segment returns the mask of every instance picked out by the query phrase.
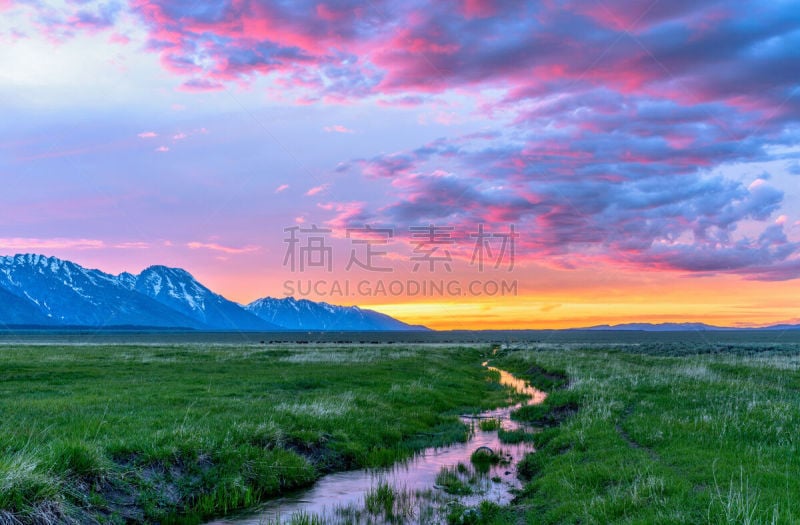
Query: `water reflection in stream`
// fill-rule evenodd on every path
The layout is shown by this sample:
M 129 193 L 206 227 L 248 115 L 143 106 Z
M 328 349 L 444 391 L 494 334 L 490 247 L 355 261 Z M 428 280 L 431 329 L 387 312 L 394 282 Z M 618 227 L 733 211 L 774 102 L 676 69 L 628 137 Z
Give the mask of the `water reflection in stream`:
M 472 453 L 480 447 L 488 447 L 495 451 L 501 450 L 508 461 L 490 466 L 489 470 L 480 477 L 472 495 L 458 497 L 458 501 L 465 505 L 474 505 L 485 500 L 507 505 L 513 497 L 511 490 L 520 487 L 514 465 L 533 447 L 528 443 L 500 444 L 497 430 L 481 430 L 478 423 L 482 419 L 497 419 L 504 430 L 515 430 L 520 428 L 519 423 L 510 419 L 511 412 L 523 405 L 542 403 L 547 394 L 530 386 L 524 381 L 507 372 L 484 364 L 487 368 L 500 373 L 500 383 L 530 397 L 522 403 L 483 412 L 476 416 L 462 416 L 462 420 L 471 426 L 473 430 L 468 441 L 439 448 L 427 448 L 411 459 L 386 469 L 365 469 L 335 473 L 324 476 L 309 488 L 268 501 L 250 514 L 213 521 L 210 525 L 253 525 L 289 521 L 294 514 L 301 512 L 308 515 L 334 516 L 338 509 L 363 506 L 366 494 L 380 483 L 385 482 L 392 486 L 410 493 L 422 493 L 434 488 L 437 475 L 444 466 L 455 466 L 459 463 L 469 464 Z

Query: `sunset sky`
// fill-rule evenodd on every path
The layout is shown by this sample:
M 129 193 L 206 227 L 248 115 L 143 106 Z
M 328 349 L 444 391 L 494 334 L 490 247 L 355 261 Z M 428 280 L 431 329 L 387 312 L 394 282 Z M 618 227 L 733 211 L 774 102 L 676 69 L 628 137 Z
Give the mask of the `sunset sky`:
M 241 303 L 294 290 L 297 297 L 373 307 L 403 320 L 439 328 L 562 328 L 609 323 L 698 321 L 729 326 L 800 322 L 800 3 L 796 1 L 625 0 L 257 1 L 186 1 L 0 0 L 0 254 L 42 253 L 114 273 L 160 264 L 184 268 L 213 290 Z M 432 283 L 445 286 L 444 293 L 423 294 L 415 288 Z M 506 284 L 516 293 L 492 293 Z

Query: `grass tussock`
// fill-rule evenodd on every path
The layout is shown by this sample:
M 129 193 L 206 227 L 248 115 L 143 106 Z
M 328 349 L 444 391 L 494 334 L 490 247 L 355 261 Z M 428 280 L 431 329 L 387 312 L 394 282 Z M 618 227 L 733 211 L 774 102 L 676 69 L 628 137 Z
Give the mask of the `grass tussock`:
M 455 466 L 448 466 L 442 467 L 436 477 L 436 485 L 447 493 L 453 495 L 469 495 L 473 493 L 473 486 L 476 480 L 476 475 L 473 469 L 462 463 L 459 463 Z
M 501 424 L 499 420 L 495 418 L 490 418 L 488 419 L 484 419 L 480 420 L 479 425 L 480 430 L 487 431 L 491 431 L 500 429 Z
M 530 443 L 535 441 L 535 434 L 524 429 L 507 430 L 501 429 L 498 432 L 498 437 L 501 443 L 506 444 Z

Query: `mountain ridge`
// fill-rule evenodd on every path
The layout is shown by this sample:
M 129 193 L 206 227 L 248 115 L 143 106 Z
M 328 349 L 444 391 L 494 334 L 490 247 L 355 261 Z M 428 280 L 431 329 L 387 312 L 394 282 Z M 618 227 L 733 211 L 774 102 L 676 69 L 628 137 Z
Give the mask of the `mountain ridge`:
M 145 325 L 161 327 L 178 327 L 190 329 L 201 328 L 197 323 L 175 311 L 166 307 L 144 295 L 132 291 L 121 285 L 116 276 L 94 269 L 87 269 L 70 261 L 34 254 L 0 257 L 0 287 L 17 298 L 16 306 L 28 310 L 32 308 L 40 314 L 32 323 L 27 319 L 17 319 L 15 324 L 35 324 L 44 316 L 51 325 L 102 326 L 127 325 Z M 19 300 L 28 306 L 23 307 Z M 9 324 L 3 317 L 2 322 Z
M 383 331 L 417 329 L 425 331 L 425 327 L 410 325 L 397 320 L 385 314 L 355 306 L 338 306 L 323 302 L 315 302 L 305 299 L 264 297 L 245 305 L 245 309 L 267 321 L 272 322 L 293 330 L 312 330 Z
M 198 281 L 188 272 L 181 268 L 172 268 L 161 265 L 154 265 L 146 268 L 136 276 L 132 289 L 147 296 L 160 303 L 204 325 L 208 325 L 218 329 L 249 330 L 273 330 L 281 327 L 260 318 L 247 311 L 241 306 L 212 291 Z
M 326 330 L 421 330 L 427 328 L 412 326 L 380 313 L 357 307 L 338 306 L 293 298 L 277 299 L 265 297 L 247 305 L 240 305 L 214 292 L 198 281 L 186 269 L 155 265 L 149 266 L 136 275 L 125 271 L 116 276 L 97 269 L 89 269 L 70 261 L 38 254 L 0 255 L 0 326 L 13 326 L 112 328 L 174 329 L 228 331 L 274 331 L 307 329 Z M 299 302 L 312 315 L 309 319 L 287 316 L 284 311 L 294 309 Z M 286 326 L 274 323 L 268 319 L 277 317 L 288 320 Z M 276 312 L 269 312 L 264 305 L 270 305 Z

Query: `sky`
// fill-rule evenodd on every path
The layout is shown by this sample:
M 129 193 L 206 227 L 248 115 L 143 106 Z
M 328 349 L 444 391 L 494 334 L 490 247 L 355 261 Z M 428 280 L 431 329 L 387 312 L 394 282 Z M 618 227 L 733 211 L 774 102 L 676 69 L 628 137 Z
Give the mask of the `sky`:
M 704 322 L 735 327 L 800 321 L 800 1 L 626 0 L 252 1 L 188 1 L 0 0 L 0 254 L 42 253 L 109 272 L 138 271 L 154 263 L 184 268 L 216 292 L 243 304 L 264 296 L 286 296 L 365 306 L 432 328 L 560 328 L 631 322 Z

